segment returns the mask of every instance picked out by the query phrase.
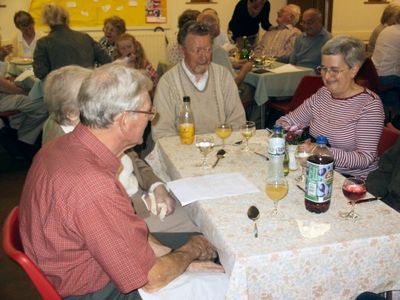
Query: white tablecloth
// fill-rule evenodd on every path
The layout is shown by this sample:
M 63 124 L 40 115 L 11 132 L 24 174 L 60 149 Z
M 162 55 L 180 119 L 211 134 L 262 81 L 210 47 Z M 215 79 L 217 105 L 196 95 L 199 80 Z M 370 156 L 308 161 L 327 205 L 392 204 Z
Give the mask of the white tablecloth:
M 178 137 L 171 137 L 158 140 L 153 152 L 148 156 L 147 160 L 157 173 L 166 180 L 198 175 L 227 172 L 240 172 L 260 189 L 259 193 L 196 202 L 187 206 L 191 217 L 208 239 L 217 247 L 222 264 L 230 278 L 227 299 L 353 299 L 363 291 L 383 292 L 387 290 L 400 289 L 400 214 L 379 201 L 364 203 L 356 206 L 356 210 L 362 217 L 356 223 L 338 218 L 339 211 L 349 211 L 349 206 L 341 191 L 343 177 L 336 172 L 331 206 L 327 213 L 318 215 L 308 212 L 304 207 L 304 195 L 296 186 L 295 178 L 299 171 L 291 172 L 288 177 L 289 185 L 289 193 L 279 204 L 279 209 L 285 217 L 274 220 L 269 215 L 274 203 L 268 200 L 262 191 L 267 174 L 268 162 L 261 157 L 252 153 L 243 153 L 239 146 L 226 146 L 227 156 L 221 160 L 215 169 L 203 170 L 197 166 L 201 160 L 201 155 L 194 145 L 180 145 Z M 298 222 L 305 224 L 329 224 L 329 230 L 324 234 L 316 238 L 305 238 L 300 232 Z M 255 205 L 259 208 L 261 215 L 258 221 L 259 237 L 254 239 L 252 222 L 247 217 L 246 213 L 249 205 Z M 256 151 L 266 153 L 266 131 L 257 131 L 256 136 L 250 139 L 250 145 Z M 228 144 L 240 140 L 239 134 L 235 133 L 227 140 Z M 209 154 L 209 161 L 213 163 L 217 149 Z

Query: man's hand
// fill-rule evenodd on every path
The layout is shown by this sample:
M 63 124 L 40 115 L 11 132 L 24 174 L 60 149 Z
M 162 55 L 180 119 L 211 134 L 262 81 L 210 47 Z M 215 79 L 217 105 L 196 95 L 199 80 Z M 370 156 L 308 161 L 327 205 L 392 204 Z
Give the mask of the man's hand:
M 207 261 L 209 261 L 216 258 L 217 257 L 217 253 L 214 247 L 213 246 L 204 236 L 200 235 L 195 235 L 190 238 L 190 239 L 185 245 L 178 249 L 189 253 L 194 257 L 194 260 Z
M 199 261 L 195 260 L 197 261 L 193 261 L 188 267 L 186 271 L 191 272 L 209 272 L 224 273 L 225 271 L 223 267 L 219 264 L 217 264 L 211 261 Z
M 175 211 L 175 207 L 176 203 L 175 200 L 166 189 L 164 185 L 161 184 L 154 189 L 154 193 L 156 200 L 157 203 L 165 203 L 167 207 L 166 216 L 167 214 L 167 216 L 171 214 Z M 160 209 L 158 208 L 157 212 L 158 214 L 160 213 Z

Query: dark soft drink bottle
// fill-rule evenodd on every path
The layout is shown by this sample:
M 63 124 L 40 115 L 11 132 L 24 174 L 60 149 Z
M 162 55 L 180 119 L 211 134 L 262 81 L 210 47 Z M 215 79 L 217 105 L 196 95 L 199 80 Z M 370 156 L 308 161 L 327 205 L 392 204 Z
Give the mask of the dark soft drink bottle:
M 332 154 L 327 147 L 327 138 L 323 136 L 318 136 L 316 140 L 317 145 L 310 156 L 307 160 L 307 172 L 305 188 L 306 191 L 305 196 L 305 206 L 308 211 L 316 213 L 324 213 L 329 209 L 331 200 L 332 188 L 333 183 L 334 159 Z

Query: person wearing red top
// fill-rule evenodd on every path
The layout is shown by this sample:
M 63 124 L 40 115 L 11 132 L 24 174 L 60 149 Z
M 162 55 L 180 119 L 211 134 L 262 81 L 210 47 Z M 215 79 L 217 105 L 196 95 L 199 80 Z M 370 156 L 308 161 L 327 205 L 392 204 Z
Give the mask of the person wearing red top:
M 120 157 L 125 150 L 141 142 L 144 129 L 149 120 L 153 119 L 154 114 L 148 92 L 151 85 L 146 77 L 137 71 L 118 64 L 109 64 L 94 70 L 83 82 L 78 95 L 81 123 L 70 133 L 46 143 L 36 156 L 27 176 L 20 202 L 20 233 L 25 252 L 40 268 L 62 296 L 67 299 L 133 299 L 140 298 L 137 289 L 141 288 L 146 291 L 154 291 L 163 287 L 181 274 L 196 260 L 207 262 L 216 257 L 216 252 L 209 242 L 201 235 L 193 236 L 182 246 L 171 252 L 169 248 L 164 246 L 150 234 L 144 221 L 134 212 L 124 188 L 118 180 L 118 172 L 121 165 Z

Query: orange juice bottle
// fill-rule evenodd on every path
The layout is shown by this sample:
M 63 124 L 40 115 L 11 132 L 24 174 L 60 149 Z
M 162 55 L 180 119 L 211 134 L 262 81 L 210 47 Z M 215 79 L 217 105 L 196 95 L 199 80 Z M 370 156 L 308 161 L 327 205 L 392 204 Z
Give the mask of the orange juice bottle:
M 190 97 L 188 96 L 184 96 L 183 99 L 183 105 L 179 118 L 179 132 L 181 144 L 192 144 L 194 140 L 195 132 L 194 120 L 192 111 L 190 105 Z

